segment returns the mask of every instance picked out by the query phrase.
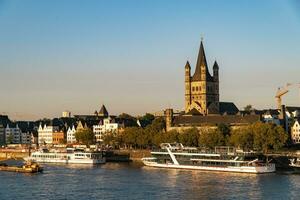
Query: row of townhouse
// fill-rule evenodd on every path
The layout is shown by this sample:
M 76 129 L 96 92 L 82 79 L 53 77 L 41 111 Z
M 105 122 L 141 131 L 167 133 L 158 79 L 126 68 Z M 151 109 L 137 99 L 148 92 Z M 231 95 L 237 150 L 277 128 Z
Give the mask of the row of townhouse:
M 60 144 L 67 143 L 72 144 L 77 142 L 75 136 L 77 131 L 79 131 L 85 129 L 90 129 L 93 131 L 95 138 L 96 142 L 102 142 L 103 140 L 103 136 L 105 133 L 118 132 L 119 129 L 123 126 L 110 117 L 105 118 L 100 120 L 94 121 L 94 123 L 89 123 L 84 120 L 79 120 L 74 123 L 67 125 L 69 124 L 59 124 L 61 125 L 55 124 L 57 125 L 51 124 L 40 124 L 38 130 L 38 143 L 41 144 Z
M 9 144 L 31 144 L 32 142 L 33 134 L 33 130 L 29 130 L 25 125 L 25 127 L 17 123 L 7 123 L 6 126 L 2 124 L 0 124 L 0 145 Z

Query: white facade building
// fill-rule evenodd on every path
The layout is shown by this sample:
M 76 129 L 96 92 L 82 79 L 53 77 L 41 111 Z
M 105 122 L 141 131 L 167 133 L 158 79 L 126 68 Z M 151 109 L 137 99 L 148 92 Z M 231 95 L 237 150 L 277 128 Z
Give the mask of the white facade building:
M 95 136 L 97 142 L 102 142 L 103 140 L 103 135 L 106 133 L 117 132 L 119 127 L 119 124 L 117 123 L 113 123 L 110 117 L 103 120 L 103 125 L 93 125 L 93 132 Z
M 72 127 L 68 127 L 67 134 L 67 143 L 75 143 L 76 141 L 75 135 L 76 131 L 74 124 Z
M 269 123 L 273 123 L 277 125 L 280 125 L 280 121 L 278 117 L 278 115 L 274 115 L 267 113 L 269 114 L 263 114 L 262 117 L 264 121 L 264 122 Z
M 45 143 L 48 144 L 52 144 L 53 142 L 53 132 L 57 132 L 59 129 L 58 127 L 54 126 L 50 126 L 44 125 L 43 127 L 40 123 L 38 130 L 38 143 L 41 144 Z
M 293 143 L 296 144 L 300 143 L 300 124 L 298 120 L 296 120 L 294 124 L 291 128 L 291 138 Z
M 12 143 L 15 144 L 20 144 L 21 142 L 21 133 L 22 133 L 20 128 L 19 128 L 17 124 L 16 125 L 15 127 L 9 127 L 8 123 L 5 129 L 5 140 L 6 144 Z

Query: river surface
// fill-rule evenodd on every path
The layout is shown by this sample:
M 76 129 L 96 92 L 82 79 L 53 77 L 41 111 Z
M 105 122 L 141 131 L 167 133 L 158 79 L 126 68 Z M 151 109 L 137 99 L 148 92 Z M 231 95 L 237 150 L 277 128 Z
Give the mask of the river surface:
M 145 167 L 139 164 L 131 163 L 108 163 L 103 165 L 95 166 L 69 165 L 62 165 L 50 164 L 44 165 L 44 172 L 39 174 L 26 174 L 7 172 L 0 172 L 0 199 L 7 200 L 11 199 L 16 200 L 38 199 L 69 200 L 112 199 L 300 199 L 300 174 L 283 173 L 265 174 L 261 175 L 215 172 L 194 171 L 175 169 L 160 169 Z

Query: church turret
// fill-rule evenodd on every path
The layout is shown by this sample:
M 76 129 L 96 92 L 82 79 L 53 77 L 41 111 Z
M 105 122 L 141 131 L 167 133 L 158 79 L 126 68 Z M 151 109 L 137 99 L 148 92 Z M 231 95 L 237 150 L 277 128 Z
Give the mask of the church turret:
M 213 67 L 213 75 L 214 81 L 219 81 L 219 65 L 218 67 L 217 61 L 215 61 Z
M 190 76 L 191 72 L 191 68 L 189 63 L 188 60 L 185 66 L 185 109 L 186 111 L 189 107 L 191 103 L 191 74 Z

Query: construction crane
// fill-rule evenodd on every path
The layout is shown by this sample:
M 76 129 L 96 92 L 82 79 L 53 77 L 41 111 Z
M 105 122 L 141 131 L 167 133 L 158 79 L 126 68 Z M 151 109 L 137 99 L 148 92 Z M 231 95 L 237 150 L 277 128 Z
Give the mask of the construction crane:
M 281 109 L 282 101 L 282 96 L 283 96 L 289 92 L 289 87 L 293 85 L 298 85 L 300 90 L 300 83 L 295 84 L 289 83 L 287 83 L 286 86 L 282 87 L 279 87 L 276 94 L 275 99 L 276 97 L 277 105 L 278 109 Z

